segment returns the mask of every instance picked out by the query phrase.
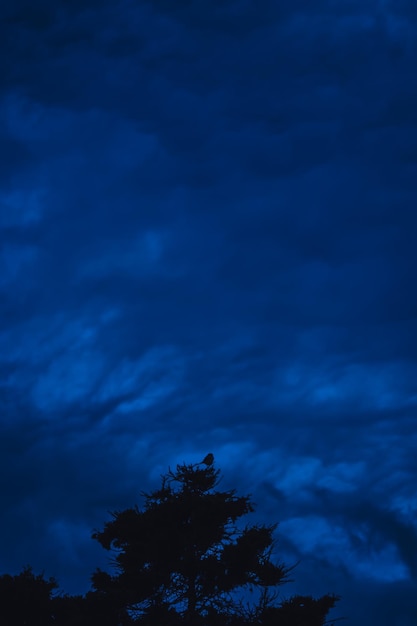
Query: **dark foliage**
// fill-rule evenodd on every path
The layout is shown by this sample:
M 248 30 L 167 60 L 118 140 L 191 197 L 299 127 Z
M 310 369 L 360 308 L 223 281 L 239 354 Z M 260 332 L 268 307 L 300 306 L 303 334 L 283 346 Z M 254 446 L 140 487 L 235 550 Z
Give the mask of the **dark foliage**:
M 254 622 L 263 626 L 321 626 L 326 623 L 326 618 L 328 613 L 335 605 L 338 599 L 336 596 L 329 594 L 317 599 L 307 596 L 295 596 L 283 602 L 278 606 L 268 606 L 262 609 L 258 617 Z
M 93 575 L 93 590 L 82 596 L 58 595 L 58 584 L 53 578 L 45 579 L 43 574 L 35 575 L 29 566 L 16 576 L 0 575 L 0 626 L 324 626 L 328 613 L 338 600 L 336 596 L 326 595 L 318 599 L 307 596 L 296 596 L 276 604 L 276 588 L 287 581 L 290 569 L 274 560 L 274 525 L 244 525 L 241 519 L 254 510 L 249 496 L 238 496 L 234 490 L 218 491 L 220 472 L 213 467 L 213 455 L 209 454 L 200 465 L 180 465 L 162 477 L 161 488 L 145 495 L 143 509 L 135 507 L 114 513 L 102 531 L 95 532 L 93 536 L 106 549 L 113 552 L 114 575 L 98 570 Z
M 53 599 L 53 605 L 54 625 L 59 626 L 114 626 L 117 624 L 130 624 L 131 621 L 128 615 L 119 610 L 111 598 L 103 594 L 89 591 L 85 596 L 59 596 Z
M 46 580 L 42 574 L 35 575 L 30 567 L 26 567 L 22 572 L 14 576 L 6 574 L 0 576 L 0 625 L 5 626 L 47 626 L 54 623 L 52 603 L 54 593 L 59 586 L 53 578 Z
M 217 491 L 220 473 L 214 469 L 211 458 L 210 464 L 182 465 L 164 475 L 160 489 L 144 495 L 145 501 L 142 509 L 136 507 L 114 512 L 102 531 L 95 532 L 93 536 L 106 549 L 113 552 L 114 576 L 97 569 L 92 578 L 94 589 L 113 606 L 117 620 L 114 624 L 126 624 L 130 621 L 147 626 L 177 626 L 189 624 L 193 626 L 230 626 L 246 624 L 273 626 L 321 626 L 325 623 L 327 614 L 338 598 L 326 595 L 318 600 L 308 597 L 295 597 L 276 606 L 274 592 L 277 586 L 287 582 L 290 569 L 273 559 L 275 525 L 261 525 L 243 526 L 240 519 L 254 510 L 249 496 L 238 496 L 234 490 Z M 256 598 L 251 604 L 248 596 Z

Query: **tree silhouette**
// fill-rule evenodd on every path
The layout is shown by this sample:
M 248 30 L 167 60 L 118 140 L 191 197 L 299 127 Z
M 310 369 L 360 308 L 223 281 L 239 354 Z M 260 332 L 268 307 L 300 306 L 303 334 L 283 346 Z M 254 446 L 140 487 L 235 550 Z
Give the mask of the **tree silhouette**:
M 114 575 L 98 570 L 93 574 L 92 581 L 96 592 L 108 598 L 117 615 L 117 624 L 126 624 L 130 621 L 148 626 L 229 626 L 248 624 L 294 626 L 320 626 L 325 623 L 326 615 L 338 598 L 326 595 L 319 600 L 301 596 L 276 606 L 276 588 L 287 581 L 291 569 L 273 560 L 274 532 L 276 525 L 243 525 L 240 519 L 254 510 L 249 496 L 237 496 L 235 490 L 218 491 L 220 472 L 214 468 L 212 455 L 209 463 L 190 465 L 177 465 L 176 471 L 169 470 L 162 478 L 161 488 L 144 495 L 144 506 L 114 512 L 102 531 L 96 531 L 92 536 L 106 549 L 114 552 L 113 564 L 116 571 Z
M 113 603 L 111 598 L 98 592 L 90 591 L 86 594 L 73 596 L 67 595 L 61 595 L 53 598 L 52 602 L 53 622 L 54 626 L 113 626 L 121 622 L 119 612 Z M 130 618 L 126 615 L 125 623 L 131 623 Z
M 19 574 L 14 576 L 7 574 L 0 576 L 0 625 L 5 626 L 47 626 L 53 623 L 53 595 L 59 586 L 53 578 L 46 580 L 42 574 L 35 575 L 30 567 L 26 567 Z

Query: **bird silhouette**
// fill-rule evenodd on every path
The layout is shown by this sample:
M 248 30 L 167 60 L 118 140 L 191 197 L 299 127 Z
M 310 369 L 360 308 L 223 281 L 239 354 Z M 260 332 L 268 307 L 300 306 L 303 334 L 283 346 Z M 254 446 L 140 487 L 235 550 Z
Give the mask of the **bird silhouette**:
M 214 460 L 214 456 L 212 453 L 208 453 L 204 458 L 201 464 L 206 464 L 204 465 L 210 466 L 213 464 Z

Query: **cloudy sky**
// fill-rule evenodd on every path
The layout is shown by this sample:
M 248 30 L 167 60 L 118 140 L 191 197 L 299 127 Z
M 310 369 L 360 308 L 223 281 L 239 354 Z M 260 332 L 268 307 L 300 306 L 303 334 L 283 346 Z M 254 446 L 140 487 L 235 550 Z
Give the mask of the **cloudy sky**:
M 0 30 L 0 298 L 0 455 L 1 469 L 0 572 L 17 573 L 26 563 L 56 578 L 67 593 L 88 591 L 92 570 L 107 563 L 107 556 L 90 535 L 108 519 L 108 511 L 140 503 L 140 491 L 158 487 L 160 474 L 180 461 L 196 462 L 212 450 L 227 485 L 252 494 L 260 519 L 278 523 L 278 554 L 290 564 L 299 561 L 294 580 L 282 593 L 336 593 L 343 597 L 333 616 L 348 616 L 350 626 L 412 626 L 417 622 L 417 287 L 417 3 L 413 0 L 40 0 L 16 0 L 3 6 Z

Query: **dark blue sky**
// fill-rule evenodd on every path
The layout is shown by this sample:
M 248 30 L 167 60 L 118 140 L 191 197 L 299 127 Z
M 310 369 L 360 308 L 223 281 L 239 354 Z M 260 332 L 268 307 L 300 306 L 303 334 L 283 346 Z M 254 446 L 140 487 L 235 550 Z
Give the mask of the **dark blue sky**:
M 417 622 L 417 287 L 417 5 L 415 0 L 157 0 L 136 2 L 129 0 L 16 0 L 3 6 L 0 27 L 0 238 L 0 335 L 1 469 L 0 572 L 14 573 L 27 563 L 57 578 L 66 592 L 86 592 L 91 572 L 108 558 L 89 536 L 108 519 L 108 511 L 140 502 L 139 491 L 158 487 L 160 474 L 179 461 L 195 462 L 213 450 L 226 484 L 252 494 L 261 518 L 278 523 L 279 554 L 287 563 L 300 562 L 287 593 L 337 593 L 344 597 L 334 614 L 349 616 L 351 626 L 414 626 Z

